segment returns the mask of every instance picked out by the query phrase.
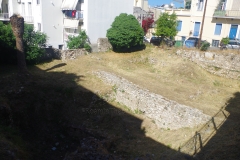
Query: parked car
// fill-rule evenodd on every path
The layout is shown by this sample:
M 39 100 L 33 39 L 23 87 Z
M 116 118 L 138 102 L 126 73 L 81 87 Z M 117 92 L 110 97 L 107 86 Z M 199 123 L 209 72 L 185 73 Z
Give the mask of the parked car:
M 150 41 L 151 44 L 159 46 L 162 40 L 163 40 L 168 47 L 171 47 L 175 45 L 175 41 L 170 39 L 166 37 L 163 39 L 161 38 L 163 37 L 152 37 Z
M 240 47 L 240 41 L 238 40 L 230 40 L 228 44 L 227 43 L 226 48 L 231 49 L 239 49 Z
M 150 42 L 151 44 L 159 46 L 162 39 L 161 37 L 157 37 L 153 36 L 152 38 L 151 36 Z
M 143 42 L 146 43 L 150 43 L 150 39 L 145 36 L 144 37 Z
M 186 41 L 185 39 L 185 43 L 186 47 L 190 48 L 193 47 L 197 47 L 198 46 L 199 38 L 197 37 L 189 37 Z M 207 41 L 205 40 L 201 40 L 200 47 L 202 43 Z
M 186 47 L 191 48 L 192 47 L 196 47 L 198 43 L 199 39 L 200 38 L 194 37 L 189 37 L 186 41 L 185 39 L 185 43 Z
M 176 41 L 173 40 L 166 37 L 164 39 L 165 44 L 169 47 L 171 47 L 175 45 Z

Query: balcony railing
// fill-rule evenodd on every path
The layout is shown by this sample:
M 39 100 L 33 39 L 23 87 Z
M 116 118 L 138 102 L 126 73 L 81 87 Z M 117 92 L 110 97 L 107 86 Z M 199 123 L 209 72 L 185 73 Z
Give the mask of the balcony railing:
M 215 10 L 213 17 L 221 17 L 228 18 L 232 18 L 237 17 L 235 18 L 240 18 L 240 11 L 238 10 Z
M 74 19 L 80 20 L 83 19 L 83 11 L 78 11 L 74 12 L 73 10 L 67 10 L 69 11 L 65 11 L 65 18 Z
M 0 13 L 0 20 L 5 20 L 9 21 L 10 20 L 10 16 L 9 13 Z M 23 16 L 25 22 L 29 23 L 33 23 L 34 21 L 33 16 Z
M 29 23 L 33 23 L 34 21 L 34 20 L 33 16 L 23 16 L 25 22 Z
M 9 13 L 0 13 L 0 20 L 9 20 Z

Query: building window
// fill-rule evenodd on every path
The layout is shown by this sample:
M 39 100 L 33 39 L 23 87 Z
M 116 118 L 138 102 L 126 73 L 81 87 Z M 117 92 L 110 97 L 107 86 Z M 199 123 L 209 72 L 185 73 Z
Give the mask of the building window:
M 199 22 L 195 22 L 194 29 L 193 36 L 199 36 L 199 34 L 201 23 Z
M 22 16 L 26 15 L 25 14 L 25 3 L 22 3 Z
M 32 9 L 31 2 L 28 2 L 28 15 L 31 16 L 32 16 Z
M 182 25 L 182 21 L 178 21 L 177 23 L 178 23 L 177 27 L 177 31 L 181 31 Z
M 40 0 L 37 0 L 37 4 L 40 4 Z
M 59 45 L 58 47 L 61 51 L 63 49 L 63 45 Z
M 215 29 L 214 35 L 221 35 L 222 25 L 223 24 L 216 24 Z
M 41 31 L 41 23 L 38 23 L 38 31 Z
M 200 11 L 204 10 L 203 9 L 204 4 L 204 0 L 198 0 L 198 6 L 197 10 Z
M 212 40 L 212 46 L 214 47 L 218 47 L 219 45 L 219 40 Z

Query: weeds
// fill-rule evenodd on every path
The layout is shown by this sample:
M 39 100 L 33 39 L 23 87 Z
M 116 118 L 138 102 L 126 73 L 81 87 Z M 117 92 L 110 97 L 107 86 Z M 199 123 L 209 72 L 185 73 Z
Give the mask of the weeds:
M 137 109 L 133 111 L 135 112 L 133 113 L 138 114 L 143 114 L 143 112 L 141 110 Z
M 112 88 L 112 90 L 115 92 L 113 93 L 117 93 L 117 89 L 118 89 L 116 85 L 115 84 Z

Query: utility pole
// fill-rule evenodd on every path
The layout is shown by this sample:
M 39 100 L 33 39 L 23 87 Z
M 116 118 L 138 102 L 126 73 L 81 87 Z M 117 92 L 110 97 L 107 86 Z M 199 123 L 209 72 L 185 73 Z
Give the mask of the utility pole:
M 207 4 L 208 0 L 206 0 L 204 8 L 203 18 L 202 19 L 202 23 L 201 27 L 199 40 L 198 43 L 198 48 L 200 48 L 201 40 L 202 40 L 202 36 L 204 25 L 205 16 L 206 12 Z

